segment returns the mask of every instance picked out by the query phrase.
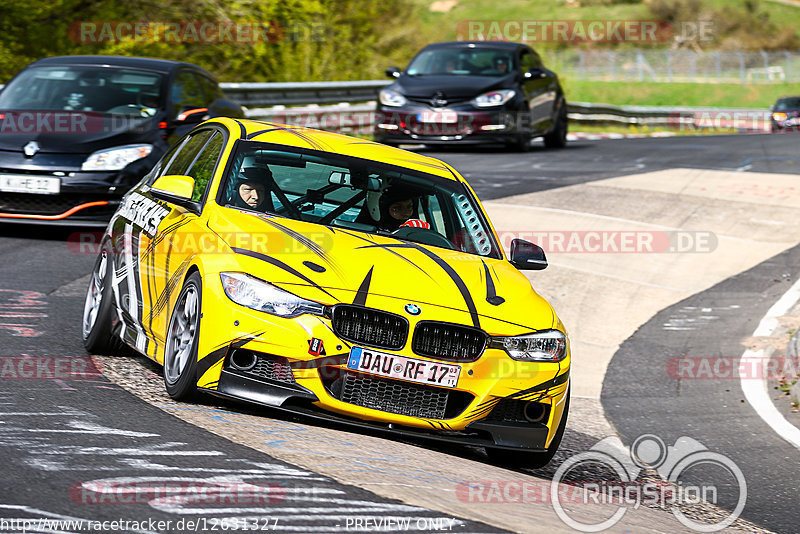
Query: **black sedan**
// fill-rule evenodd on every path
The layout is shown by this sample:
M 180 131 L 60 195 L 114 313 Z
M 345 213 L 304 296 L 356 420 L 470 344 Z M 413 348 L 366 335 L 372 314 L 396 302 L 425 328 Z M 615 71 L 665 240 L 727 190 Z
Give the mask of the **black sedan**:
M 36 61 L 18 73 L 0 92 L 0 222 L 44 223 L 104 227 L 116 209 L 122 195 L 141 179 L 175 141 L 204 119 L 217 116 L 244 117 L 244 112 L 239 105 L 226 99 L 213 76 L 196 65 L 156 59 L 98 56 L 52 57 Z
M 387 69 L 386 74 L 397 79 L 380 92 L 375 133 L 376 141 L 387 144 L 412 143 L 435 144 L 464 143 L 504 143 L 518 150 L 528 150 L 532 137 L 543 137 L 545 146 L 555 148 L 565 147 L 567 132 L 567 109 L 565 97 L 556 74 L 545 68 L 539 55 L 527 45 L 514 43 L 482 41 L 460 41 L 430 44 L 419 52 L 403 72 L 394 66 Z
M 771 119 L 771 129 L 773 133 L 786 132 L 796 132 L 800 131 L 800 96 L 796 97 L 787 97 L 778 99 L 772 108 Z

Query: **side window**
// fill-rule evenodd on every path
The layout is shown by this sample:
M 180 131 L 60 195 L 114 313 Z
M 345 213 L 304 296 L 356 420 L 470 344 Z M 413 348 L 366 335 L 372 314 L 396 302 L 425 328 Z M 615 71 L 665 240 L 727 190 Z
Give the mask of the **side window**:
M 216 82 L 202 75 L 198 75 L 197 77 L 200 83 L 203 92 L 205 103 L 205 107 L 209 107 L 218 97 L 218 86 Z
M 188 107 L 205 107 L 205 100 L 202 89 L 196 77 L 190 71 L 182 70 L 177 75 L 173 83 L 171 94 L 173 105 L 173 111 L 176 116 L 182 109 Z
M 532 68 L 540 66 L 534 57 L 530 52 L 524 51 L 521 57 L 521 70 L 523 73 L 528 71 Z
M 203 130 L 190 136 L 188 140 L 184 142 L 176 155 L 165 169 L 163 175 L 186 175 L 188 170 L 203 147 L 210 138 L 214 132 L 211 130 Z
M 202 149 L 186 174 L 195 180 L 192 201 L 200 201 L 205 197 L 205 192 L 212 177 L 224 145 L 224 139 L 222 133 L 216 132 Z

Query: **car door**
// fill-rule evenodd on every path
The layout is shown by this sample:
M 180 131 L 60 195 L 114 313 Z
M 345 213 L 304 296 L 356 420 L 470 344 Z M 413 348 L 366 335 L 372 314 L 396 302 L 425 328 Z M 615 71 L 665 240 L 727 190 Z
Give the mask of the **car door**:
M 115 285 L 118 307 L 124 327 L 122 339 L 157 361 L 163 361 L 163 346 L 169 314 L 193 256 L 201 249 L 203 240 L 210 231 L 201 221 L 202 210 L 206 202 L 210 185 L 227 139 L 227 134 L 220 128 L 208 127 L 192 132 L 167 153 L 143 182 L 124 198 L 121 209 L 112 221 L 115 237 Z M 196 202 L 196 210 L 161 201 L 153 195 L 150 187 L 158 177 L 175 174 L 191 176 L 195 181 L 192 200 Z
M 555 101 L 557 82 L 555 75 L 544 67 L 540 58 L 535 52 L 529 49 L 522 49 L 520 55 L 519 62 L 522 75 L 522 84 L 531 114 L 532 127 L 534 131 L 543 132 L 550 128 L 552 122 L 553 108 Z

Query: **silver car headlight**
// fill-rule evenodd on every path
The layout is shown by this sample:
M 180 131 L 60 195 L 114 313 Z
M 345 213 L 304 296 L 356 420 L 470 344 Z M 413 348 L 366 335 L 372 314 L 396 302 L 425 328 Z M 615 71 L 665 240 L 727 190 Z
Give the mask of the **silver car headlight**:
M 230 272 L 222 272 L 220 276 L 223 288 L 228 298 L 240 305 L 256 310 L 283 317 L 291 318 L 306 313 L 320 315 L 324 314 L 324 305 L 319 303 L 303 299 L 266 282 L 262 281 L 244 273 Z
M 99 150 L 91 154 L 82 164 L 81 170 L 86 171 L 109 171 L 120 170 L 124 168 L 129 164 L 148 155 L 152 152 L 153 146 L 149 144 L 134 144 Z
M 379 99 L 382 105 L 393 107 L 397 107 L 405 105 L 407 101 L 405 97 L 401 94 L 399 92 L 387 89 L 379 91 Z
M 515 91 L 511 89 L 503 89 L 501 90 L 497 90 L 491 91 L 474 98 L 471 102 L 475 107 L 490 107 L 503 105 L 515 96 Z
M 512 359 L 520 361 L 557 362 L 563 360 L 567 354 L 567 336 L 559 330 L 545 330 L 538 332 L 519 336 L 503 337 L 492 337 L 489 346 L 505 350 Z

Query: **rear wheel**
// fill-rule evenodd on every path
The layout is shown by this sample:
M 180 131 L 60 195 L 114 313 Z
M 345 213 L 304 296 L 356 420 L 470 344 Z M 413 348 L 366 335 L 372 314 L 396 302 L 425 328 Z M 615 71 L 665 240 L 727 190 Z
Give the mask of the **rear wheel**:
M 82 333 L 84 345 L 88 352 L 99 354 L 107 354 L 113 351 L 117 345 L 114 341 L 113 330 L 113 296 L 112 281 L 113 271 L 111 251 L 107 246 L 103 246 L 93 268 L 86 296 L 82 318 Z
M 558 449 L 562 440 L 566 425 L 570 401 L 570 393 L 568 389 L 563 412 L 560 422 L 552 441 L 546 451 L 536 452 L 503 449 L 487 447 L 486 451 L 490 461 L 497 464 L 510 467 L 523 468 L 540 468 L 545 466 L 551 461 Z
M 194 272 L 187 279 L 179 295 L 169 323 L 166 342 L 164 362 L 164 379 L 167 392 L 174 400 L 186 400 L 192 397 L 196 392 L 197 346 L 198 342 L 201 311 L 201 278 L 198 272 Z

